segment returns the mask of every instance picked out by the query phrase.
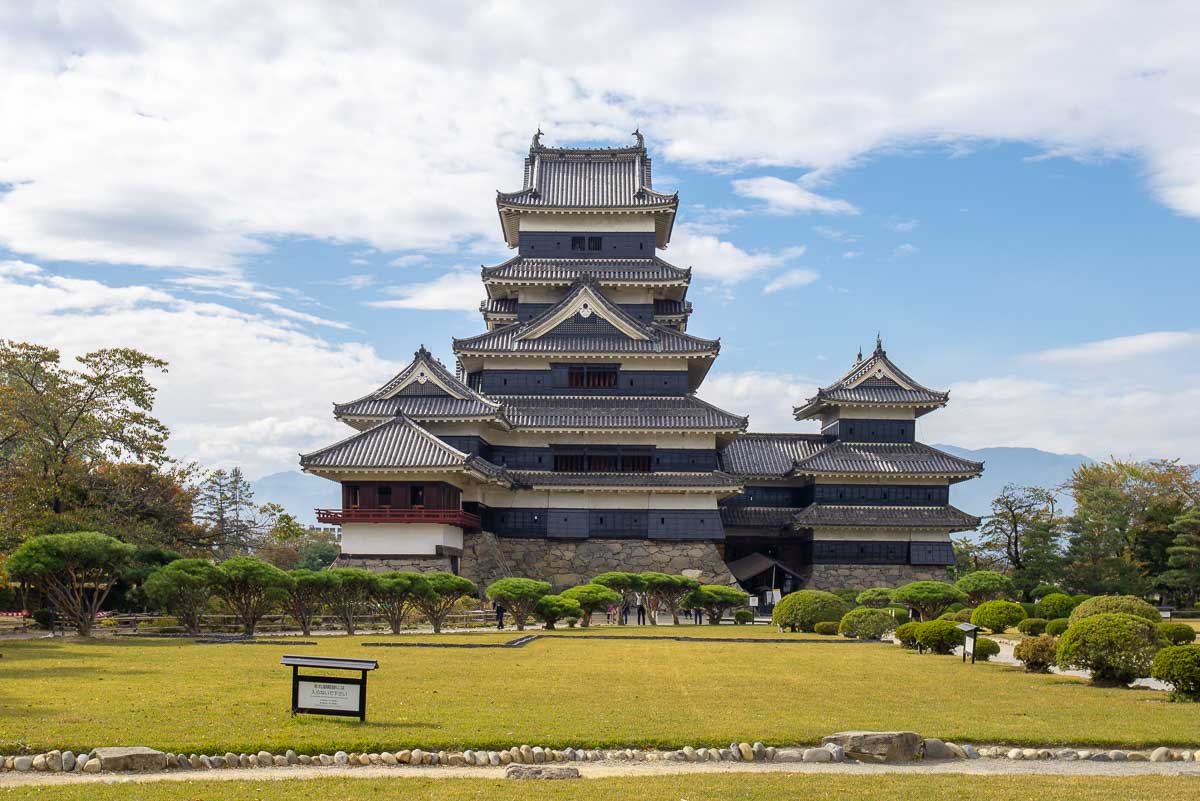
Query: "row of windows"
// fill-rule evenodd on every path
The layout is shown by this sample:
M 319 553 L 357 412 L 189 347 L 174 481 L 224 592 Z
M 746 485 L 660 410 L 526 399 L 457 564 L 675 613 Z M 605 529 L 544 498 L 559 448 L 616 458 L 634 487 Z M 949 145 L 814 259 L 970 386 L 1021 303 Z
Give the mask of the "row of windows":
M 517 509 L 483 509 L 484 527 L 499 536 L 530 538 L 619 538 L 632 537 L 666 539 L 715 539 L 724 536 L 718 513 L 714 511 L 581 510 L 575 509 Z
M 555 453 L 552 469 L 557 472 L 651 472 L 651 458 L 649 454 Z
M 684 472 L 718 470 L 718 458 L 715 450 L 691 449 L 659 449 L 652 446 L 579 446 L 566 445 L 547 447 L 493 446 L 479 436 L 441 436 L 442 440 L 452 447 L 464 452 L 477 455 L 496 464 L 518 470 L 550 470 L 576 472 Z
M 822 433 L 843 441 L 854 442 L 915 442 L 915 421 L 903 420 L 839 419 L 826 426 Z
M 768 507 L 798 507 L 807 505 L 809 501 L 806 496 L 808 488 L 796 487 L 746 486 L 744 491 L 726 501 L 726 505 L 744 505 Z
M 565 394 L 680 395 L 688 393 L 688 374 L 684 371 L 623 371 L 616 364 L 594 365 L 554 364 L 550 370 L 489 370 L 473 373 L 468 376 L 468 385 L 485 394 Z
M 906 486 L 828 485 L 818 484 L 813 487 L 813 500 L 817 503 L 879 505 L 942 506 L 949 504 L 949 486 Z
M 839 541 L 818 541 L 813 543 L 812 560 L 814 564 L 880 564 L 951 565 L 955 563 L 952 544 L 947 542 L 915 542 Z
M 651 232 L 603 232 L 599 234 L 556 232 L 520 232 L 518 246 L 520 256 L 540 256 L 546 258 L 566 258 L 627 257 L 648 258 L 653 255 L 655 248 L 655 235 Z

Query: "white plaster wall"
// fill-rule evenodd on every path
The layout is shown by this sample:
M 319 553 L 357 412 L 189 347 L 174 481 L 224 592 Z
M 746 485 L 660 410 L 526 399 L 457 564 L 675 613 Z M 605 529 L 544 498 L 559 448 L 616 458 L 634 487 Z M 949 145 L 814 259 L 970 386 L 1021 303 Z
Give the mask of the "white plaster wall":
M 519 230 L 523 231 L 602 232 L 652 232 L 656 231 L 654 215 L 647 213 L 606 214 L 600 213 L 570 213 L 548 214 L 529 212 L 519 215 Z
M 436 555 L 437 545 L 461 549 L 463 544 L 462 530 L 456 526 L 428 523 L 347 523 L 342 526 L 342 549 L 344 553 L 355 554 Z
M 822 416 L 822 428 L 839 417 L 843 419 L 865 419 L 914 420 L 916 416 L 913 408 L 853 406 L 842 406 L 829 412 Z

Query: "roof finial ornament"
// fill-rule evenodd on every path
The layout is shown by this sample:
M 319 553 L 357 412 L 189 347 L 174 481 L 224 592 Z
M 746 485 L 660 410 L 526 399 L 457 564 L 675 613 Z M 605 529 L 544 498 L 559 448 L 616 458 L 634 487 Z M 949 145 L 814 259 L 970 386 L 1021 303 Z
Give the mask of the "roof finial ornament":
M 632 135 L 636 138 L 638 148 L 644 149 L 644 136 L 640 132 L 640 124 L 635 130 Z
M 856 364 L 862 361 L 863 355 L 861 346 L 860 346 L 857 353 L 856 360 Z
M 531 148 L 533 150 L 539 149 L 541 147 L 540 138 L 544 135 L 540 128 L 540 123 L 532 139 Z
M 883 354 L 884 352 L 881 340 L 881 333 L 877 332 L 875 353 L 879 354 Z

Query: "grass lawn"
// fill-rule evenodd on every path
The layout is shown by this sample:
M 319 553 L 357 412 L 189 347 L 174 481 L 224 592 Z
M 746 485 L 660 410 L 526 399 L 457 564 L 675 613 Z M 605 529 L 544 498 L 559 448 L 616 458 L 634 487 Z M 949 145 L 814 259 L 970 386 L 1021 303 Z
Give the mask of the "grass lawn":
M 57 785 L 0 789 L 0 801 L 35 798 L 50 801 L 286 801 L 380 801 L 401 798 L 412 801 L 624 801 L 635 798 L 641 801 L 782 801 L 801 798 L 807 801 L 957 801 L 968 794 L 973 801 L 1170 801 L 1190 801 L 1195 798 L 1196 779 L 1178 776 L 1106 777 L 911 775 L 849 776 L 771 773 L 767 774 L 714 774 L 608 778 L 552 782 L 499 780 L 414 778 L 392 779 L 325 778 L 309 780 L 205 781 Z
M 716 745 L 757 738 L 772 744 L 807 743 L 839 729 L 906 729 L 958 741 L 1047 745 L 1055 743 L 1195 746 L 1200 738 L 1200 704 L 1173 704 L 1159 691 L 1092 688 L 1077 678 L 1026 674 L 1016 668 L 993 664 L 965 665 L 955 657 L 920 655 L 889 645 L 811 641 L 789 645 L 667 641 L 652 634 L 782 637 L 763 627 L 692 627 L 642 629 L 636 640 L 596 640 L 586 632 L 515 649 L 363 648 L 362 642 L 499 642 L 514 638 L 513 632 L 387 637 L 317 637 L 318 646 L 200 645 L 184 640 L 25 640 L 0 643 L 0 752 L 140 743 L 169 751 L 216 753 L 294 748 L 299 751 L 495 748 L 524 743 L 561 747 Z M 287 653 L 378 658 L 381 667 L 370 678 L 367 721 L 289 715 L 290 672 L 277 663 Z

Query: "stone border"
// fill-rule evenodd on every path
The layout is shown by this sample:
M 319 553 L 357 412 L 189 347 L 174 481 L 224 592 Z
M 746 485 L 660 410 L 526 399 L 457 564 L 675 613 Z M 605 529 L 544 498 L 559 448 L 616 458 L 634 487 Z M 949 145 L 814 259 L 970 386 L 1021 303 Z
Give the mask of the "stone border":
M 833 644 L 846 645 L 868 645 L 893 644 L 879 640 L 864 640 L 844 638 L 832 639 L 779 639 L 723 637 L 698 637 L 683 635 L 622 635 L 616 634 L 588 635 L 543 634 L 536 633 L 524 635 L 508 641 L 497 643 L 404 642 L 362 642 L 361 647 L 433 648 L 493 649 L 502 648 L 519 648 L 538 640 L 548 639 L 571 640 L 614 640 L 660 642 L 719 643 L 789 645 Z
M 277 755 L 265 750 L 252 754 L 227 752 L 220 755 L 166 753 L 143 747 L 122 748 L 116 747 L 97 748 L 85 754 L 56 750 L 40 754 L 0 757 L 0 772 L 64 773 L 101 773 L 191 771 L 301 766 L 357 767 L 364 766 L 404 767 L 409 766 L 491 767 L 579 762 L 716 762 L 913 764 L 914 760 L 936 761 L 985 759 L 1163 763 L 1172 762 L 1200 762 L 1200 750 L 1160 747 L 1149 750 L 1104 749 L 975 747 L 920 736 L 910 732 L 847 732 L 829 736 L 821 747 L 777 747 L 744 742 L 718 748 L 685 746 L 677 750 L 551 748 L 524 744 L 504 750 L 425 751 L 419 748 L 367 753 L 338 751 L 333 754 L 299 754 L 291 749 Z M 862 735 L 879 738 L 909 738 L 915 750 L 893 759 L 891 753 L 853 751 L 854 745 L 844 746 L 838 743 L 861 742 Z

